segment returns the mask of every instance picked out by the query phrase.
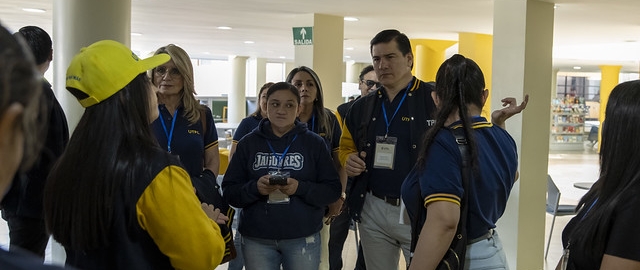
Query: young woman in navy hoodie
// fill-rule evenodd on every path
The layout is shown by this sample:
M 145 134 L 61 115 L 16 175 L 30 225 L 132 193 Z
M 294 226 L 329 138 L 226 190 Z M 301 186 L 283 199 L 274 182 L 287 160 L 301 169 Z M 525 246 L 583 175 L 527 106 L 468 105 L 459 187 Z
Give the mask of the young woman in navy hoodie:
M 225 175 L 222 185 L 225 199 L 233 206 L 243 208 L 239 221 L 239 231 L 243 235 L 242 248 L 245 258 L 245 266 L 248 270 L 255 269 L 309 269 L 318 269 L 321 243 L 319 232 L 322 227 L 322 219 L 327 205 L 337 200 L 341 193 L 341 185 L 336 170 L 326 168 L 334 168 L 329 150 L 321 137 L 307 129 L 305 125 L 295 119 L 299 111 L 300 99 L 297 88 L 287 82 L 279 82 L 270 87 L 267 92 L 267 118 L 263 119 L 256 130 L 247 135 L 238 142 L 237 149 Z

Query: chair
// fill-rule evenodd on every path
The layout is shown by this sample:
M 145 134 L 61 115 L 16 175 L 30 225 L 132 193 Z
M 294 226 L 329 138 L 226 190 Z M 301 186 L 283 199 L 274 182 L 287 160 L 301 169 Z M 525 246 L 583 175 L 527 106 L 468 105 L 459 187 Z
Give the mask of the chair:
M 552 179 L 550 175 L 548 175 L 548 185 L 546 205 L 546 212 L 553 215 L 552 224 L 551 224 L 549 236 L 545 253 L 545 260 L 546 260 L 549 249 L 551 239 L 555 222 L 556 216 L 575 215 L 577 205 L 559 205 L 561 193 L 558 188 Z

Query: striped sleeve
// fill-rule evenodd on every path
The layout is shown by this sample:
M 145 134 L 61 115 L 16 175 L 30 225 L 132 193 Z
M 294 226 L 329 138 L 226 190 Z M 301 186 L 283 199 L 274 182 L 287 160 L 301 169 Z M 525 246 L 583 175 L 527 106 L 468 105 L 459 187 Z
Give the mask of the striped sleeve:
M 440 193 L 435 193 L 437 194 L 432 194 L 428 196 L 424 199 L 424 207 L 426 208 L 428 204 L 437 201 L 444 201 L 453 203 L 458 205 L 459 206 L 461 205 L 461 201 L 460 197 L 457 196 L 452 194 Z

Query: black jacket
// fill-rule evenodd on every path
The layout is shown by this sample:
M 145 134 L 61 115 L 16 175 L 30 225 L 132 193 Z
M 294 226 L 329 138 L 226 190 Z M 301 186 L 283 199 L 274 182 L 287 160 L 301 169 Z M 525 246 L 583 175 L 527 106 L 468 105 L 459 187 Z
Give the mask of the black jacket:
M 384 87 L 354 101 L 344 121 L 343 133 L 340 143 L 340 160 L 344 164 L 348 155 L 355 152 L 365 151 L 367 153 L 365 161 L 367 168 L 372 168 L 375 148 L 375 131 L 374 116 L 379 114 L 385 95 L 383 95 Z M 424 134 L 435 122 L 432 117 L 436 108 L 431 96 L 432 86 L 414 77 L 405 102 L 409 107 L 411 122 L 409 131 L 411 140 L 410 159 L 411 164 L 415 163 L 422 147 Z M 347 198 L 350 214 L 354 220 L 360 221 L 360 215 L 366 194 L 369 189 L 368 182 L 370 175 L 369 171 L 365 171 L 355 178 Z M 403 181 L 406 175 L 398 175 L 398 181 Z
M 18 174 L 15 177 L 11 187 L 1 203 L 4 218 L 16 215 L 16 216 L 42 219 L 43 197 L 43 192 L 47 177 L 54 164 L 62 154 L 69 140 L 69 132 L 66 117 L 62 108 L 56 98 L 50 84 L 45 80 L 43 80 L 43 101 L 46 106 L 46 120 L 38 119 L 42 124 L 46 126 L 44 137 L 45 142 L 43 147 L 35 164 L 24 175 Z

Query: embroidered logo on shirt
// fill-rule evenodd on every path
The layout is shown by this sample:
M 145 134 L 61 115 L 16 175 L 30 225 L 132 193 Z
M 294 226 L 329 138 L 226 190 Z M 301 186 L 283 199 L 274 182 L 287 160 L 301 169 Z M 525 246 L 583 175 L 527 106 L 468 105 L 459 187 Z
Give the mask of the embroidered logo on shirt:
M 188 131 L 187 129 L 188 134 L 198 134 L 199 136 L 200 132 L 197 130 L 193 129 L 189 129 Z
M 278 163 L 278 159 L 283 153 L 277 153 L 277 155 L 270 153 L 259 152 L 256 153 L 253 165 L 253 170 L 266 169 L 277 169 L 279 164 Z M 282 170 L 293 170 L 300 171 L 303 167 L 304 161 L 304 157 L 299 153 L 288 153 L 283 159 Z

